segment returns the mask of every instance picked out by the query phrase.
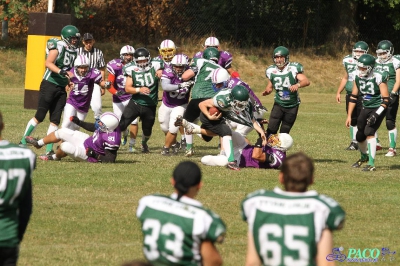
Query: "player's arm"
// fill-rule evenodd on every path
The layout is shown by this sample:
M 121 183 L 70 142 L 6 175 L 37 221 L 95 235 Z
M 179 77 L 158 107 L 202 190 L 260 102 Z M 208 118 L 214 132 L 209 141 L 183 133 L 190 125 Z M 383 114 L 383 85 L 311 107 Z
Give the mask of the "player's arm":
M 295 84 L 293 85 L 288 89 L 292 92 L 293 92 L 297 91 L 300 88 L 305 87 L 310 85 L 310 83 L 307 77 L 302 73 L 298 73 L 296 76 L 296 79 L 299 81 Z
M 271 81 L 268 79 L 268 81 L 267 85 L 265 89 L 262 93 L 262 96 L 265 96 L 271 94 L 273 90 L 273 86 Z
M 351 116 L 353 111 L 354 111 L 357 101 L 357 100 L 359 96 L 359 92 L 358 88 L 355 81 L 354 83 L 353 81 L 353 88 L 352 92 L 350 96 L 348 109 L 348 113 L 345 125 L 346 125 L 347 128 L 349 128 L 351 123 Z
M 102 83 L 103 81 L 102 85 L 100 83 L 101 88 L 102 86 L 101 90 L 101 95 L 104 95 L 105 93 L 105 89 L 104 87 L 105 83 L 104 85 L 105 77 L 105 67 L 101 67 L 103 68 L 99 68 L 102 78 Z
M 144 86 L 138 87 L 134 87 L 134 82 L 132 77 L 131 76 L 127 76 L 126 80 L 125 89 L 126 93 L 133 94 L 144 94 L 146 95 L 150 94 L 150 90 L 149 88 Z
M 246 261 L 245 265 L 248 266 L 260 266 L 262 265 L 260 260 L 255 246 L 253 237 L 250 231 L 248 233 L 248 238 L 247 236 L 248 241 L 247 246 Z
M 187 81 L 194 77 L 196 73 L 191 69 L 190 68 L 186 70 L 182 75 L 182 79 L 183 81 Z
M 396 78 L 395 83 L 393 87 L 392 92 L 390 94 L 390 103 L 391 105 L 395 103 L 398 96 L 399 89 L 400 85 L 400 69 L 399 67 L 396 71 Z
M 60 75 L 66 76 L 67 74 L 67 72 L 66 71 L 61 69 L 55 65 L 55 62 L 59 53 L 57 49 L 53 49 L 49 51 L 49 52 L 45 62 L 45 67 L 49 69 L 51 71 L 55 73 L 62 74 Z M 59 73 L 61 72 L 59 71 L 65 71 L 63 72 Z
M 343 91 L 348 80 L 348 74 L 345 70 L 345 73 L 342 78 L 337 91 L 336 98 L 337 103 L 340 103 L 341 101 L 341 95 L 340 95 L 342 91 Z
M 320 240 L 317 245 L 317 254 L 315 260 L 316 258 L 316 263 L 318 266 L 322 266 L 335 265 L 334 261 L 331 262 L 326 259 L 327 255 L 332 253 L 333 245 L 333 235 L 332 231 L 328 229 L 324 229 L 322 232 Z
M 266 154 L 267 153 L 263 152 L 263 140 L 262 138 L 258 138 L 257 142 L 256 142 L 254 147 L 253 150 L 252 155 L 252 159 L 256 160 L 260 162 L 265 162 L 266 160 Z M 264 137 L 265 139 L 265 134 Z
M 210 115 L 208 109 L 212 107 L 218 107 L 214 105 L 213 99 L 208 99 L 199 103 L 199 108 L 204 115 L 210 120 L 217 120 L 221 118 L 222 114 L 222 112 L 220 112 L 217 116 L 216 114 Z
M 97 129 L 96 128 L 95 123 L 93 123 L 82 121 L 77 117 L 75 116 L 71 116 L 70 118 L 70 122 L 71 121 L 77 125 L 88 131 L 93 132 Z
M 210 241 L 203 241 L 201 244 L 200 248 L 200 252 L 202 257 L 202 265 L 205 266 L 218 266 L 222 265 L 223 261 L 222 258 L 214 244 Z

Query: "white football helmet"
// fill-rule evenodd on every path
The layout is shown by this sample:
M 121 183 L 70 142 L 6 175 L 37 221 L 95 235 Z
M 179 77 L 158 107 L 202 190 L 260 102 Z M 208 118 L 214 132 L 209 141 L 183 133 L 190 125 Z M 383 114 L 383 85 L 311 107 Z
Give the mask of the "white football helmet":
M 90 62 L 87 56 L 82 54 L 78 55 L 74 62 L 74 65 L 76 74 L 77 74 L 82 77 L 86 76 L 89 70 Z
M 176 55 L 172 58 L 171 63 L 173 71 L 176 75 L 181 76 L 183 73 L 185 69 L 185 68 L 188 64 L 188 60 L 186 56 L 181 54 L 177 54 L 179 55 Z
M 204 46 L 205 48 L 209 47 L 213 47 L 218 48 L 220 44 L 218 39 L 215 37 L 208 37 L 205 42 Z
M 223 68 L 217 68 L 212 72 L 212 76 L 211 78 L 214 91 L 217 91 L 228 87 L 228 82 L 230 78 L 230 76 L 227 70 Z
M 293 144 L 293 140 L 291 136 L 289 134 L 285 133 L 280 133 L 276 134 L 272 134 L 268 137 L 267 144 L 269 146 L 280 150 L 285 151 L 289 150 L 292 146 Z
M 133 47 L 129 45 L 126 45 L 122 47 L 120 51 L 120 56 L 121 60 L 122 60 L 126 63 L 128 63 L 132 61 L 135 50 Z M 130 59 L 129 56 L 127 60 L 126 55 L 130 55 Z
M 167 40 L 162 41 L 159 48 L 159 52 L 161 56 L 165 62 L 169 62 L 172 60 L 176 53 L 176 47 L 173 41 L 171 40 L 165 39 Z
M 100 117 L 99 122 L 100 130 L 104 132 L 109 133 L 113 132 L 117 127 L 119 124 L 119 120 L 116 114 L 115 114 L 111 112 L 104 112 Z

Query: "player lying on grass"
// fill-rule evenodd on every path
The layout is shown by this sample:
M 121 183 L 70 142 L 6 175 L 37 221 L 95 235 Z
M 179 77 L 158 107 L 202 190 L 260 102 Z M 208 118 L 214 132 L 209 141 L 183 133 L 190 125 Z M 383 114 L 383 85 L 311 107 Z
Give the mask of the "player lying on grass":
M 91 136 L 85 133 L 65 128 L 60 129 L 39 140 L 29 136 L 25 138 L 27 143 L 31 144 L 38 149 L 49 143 L 56 143 L 62 140 L 62 142 L 54 155 L 45 156 L 40 156 L 39 158 L 46 161 L 51 160 L 59 160 L 67 155 L 77 161 L 100 162 L 115 162 L 118 148 L 119 148 L 121 140 L 121 134 L 119 126 L 119 119 L 113 112 L 106 112 L 99 117 L 101 118 L 94 123 L 83 122 L 74 116 L 70 118 L 72 122 L 85 129 L 95 133 Z

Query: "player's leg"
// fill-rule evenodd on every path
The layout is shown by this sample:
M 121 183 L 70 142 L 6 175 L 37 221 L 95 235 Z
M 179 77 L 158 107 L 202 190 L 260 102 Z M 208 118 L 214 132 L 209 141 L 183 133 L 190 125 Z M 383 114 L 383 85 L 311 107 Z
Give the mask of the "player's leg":
M 76 124 L 69 120 L 71 116 L 75 116 L 77 115 L 77 111 L 75 108 L 75 107 L 68 103 L 66 103 L 65 108 L 64 106 L 62 125 L 61 123 L 61 128 L 68 128 L 74 130 L 78 127 L 79 128 Z M 80 120 L 82 119 L 78 117 Z
M 135 146 L 137 137 L 138 135 L 139 125 L 138 127 L 139 118 L 136 118 L 131 124 L 129 128 L 129 132 L 130 138 L 128 150 L 132 153 L 136 152 Z
M 389 149 L 385 156 L 390 157 L 392 157 L 396 155 L 396 151 L 397 133 L 396 120 L 399 104 L 399 97 L 397 96 L 395 102 L 390 105 L 387 109 L 386 118 L 386 126 L 388 131 L 389 143 Z
M 202 101 L 206 99 L 191 99 L 187 106 L 187 107 L 184 113 L 183 118 L 187 120 L 189 122 L 194 122 L 199 116 L 201 112 L 198 105 Z M 186 147 L 185 156 L 189 157 L 193 155 L 194 154 L 193 143 L 193 136 L 192 134 L 188 134 L 185 132 L 186 143 Z
M 92 97 L 90 105 L 92 110 L 93 110 L 95 120 L 101 116 L 102 112 L 102 105 L 101 92 L 101 88 L 98 84 L 94 84 L 94 88 L 92 93 Z
M 356 138 L 357 141 L 359 146 L 360 155 L 360 159 L 351 166 L 358 169 L 363 163 L 368 162 L 368 157 L 367 150 L 368 152 L 367 140 L 366 142 L 367 137 L 365 134 L 364 130 L 365 130 L 368 113 L 366 109 L 363 109 L 360 113 L 357 120 L 357 129 L 358 127 Z
M 360 111 L 359 109 L 361 102 L 359 104 L 359 102 L 362 98 L 363 97 L 359 97 L 359 98 L 357 101 L 356 107 L 353 111 L 352 115 L 351 116 L 351 121 L 349 130 L 351 142 L 349 146 L 345 149 L 348 150 L 358 150 L 358 143 L 356 139 L 357 129 L 357 119 Z M 348 108 L 349 104 L 350 94 L 346 94 L 346 113 L 348 113 Z
M 284 108 L 284 114 L 282 118 L 282 121 L 280 129 L 280 133 L 285 133 L 289 134 L 291 129 L 293 126 L 296 120 L 298 112 L 299 106 L 295 106 L 297 107 L 289 108 Z
M 201 163 L 202 163 L 209 166 L 227 166 L 228 164 L 228 159 L 226 156 L 222 155 L 215 155 L 217 156 L 210 155 L 206 155 L 201 158 Z
M 140 118 L 142 122 L 142 141 L 141 145 L 142 153 L 149 153 L 149 149 L 147 143 L 150 138 L 152 133 L 152 129 L 155 122 L 156 112 L 156 106 L 141 106 Z
M 131 123 L 133 121 L 140 115 L 140 106 L 132 100 L 131 99 L 125 108 L 120 119 L 119 127 L 120 127 L 121 132 L 125 131 Z
M 279 105 L 275 103 L 273 106 L 273 107 L 270 114 L 268 127 L 267 130 L 267 135 L 273 134 L 277 134 L 283 117 L 284 113 Z
M 167 135 L 171 135 L 169 139 L 168 144 L 166 141 L 166 145 L 171 145 L 169 146 L 173 148 L 173 153 L 177 153 L 180 148 L 180 142 L 177 142 L 177 134 L 181 127 L 179 126 L 175 126 L 175 122 L 178 116 L 183 116 L 187 105 L 185 104 L 186 105 L 178 106 L 174 107 L 171 112 L 169 122 Z
M 60 146 L 60 148 L 65 154 L 69 156 L 73 159 L 77 161 L 84 161 L 89 157 L 86 155 L 86 151 L 83 145 L 83 143 L 79 145 L 75 145 L 69 142 L 63 142 Z

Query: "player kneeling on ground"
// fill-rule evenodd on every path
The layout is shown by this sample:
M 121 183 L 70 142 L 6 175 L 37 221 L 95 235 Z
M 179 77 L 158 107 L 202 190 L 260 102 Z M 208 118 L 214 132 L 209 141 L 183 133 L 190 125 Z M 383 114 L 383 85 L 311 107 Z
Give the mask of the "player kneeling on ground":
M 56 131 L 39 140 L 33 138 L 29 136 L 25 137 L 26 141 L 38 149 L 49 143 L 55 143 L 62 141 L 61 145 L 54 155 L 46 156 L 40 156 L 39 158 L 46 161 L 51 160 L 59 160 L 67 155 L 77 161 L 100 162 L 115 162 L 118 148 L 119 148 L 121 140 L 121 134 L 119 126 L 119 119 L 113 112 L 106 112 L 99 117 L 101 118 L 94 123 L 83 122 L 73 115 L 70 119 L 73 122 L 84 129 L 95 133 L 91 136 L 82 132 L 72 130 L 67 128 L 63 128 Z

